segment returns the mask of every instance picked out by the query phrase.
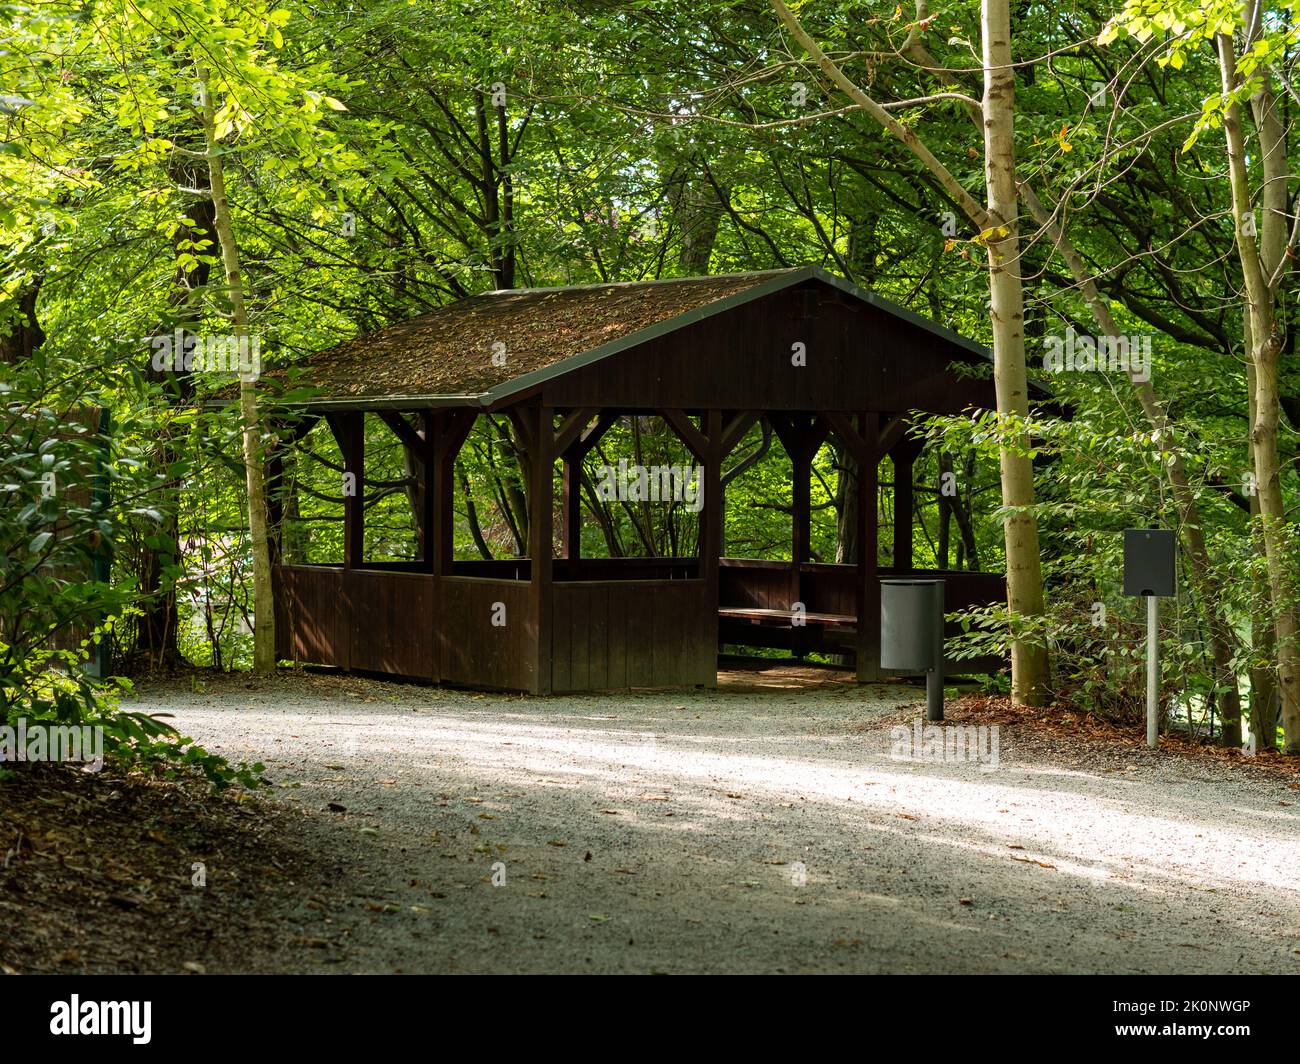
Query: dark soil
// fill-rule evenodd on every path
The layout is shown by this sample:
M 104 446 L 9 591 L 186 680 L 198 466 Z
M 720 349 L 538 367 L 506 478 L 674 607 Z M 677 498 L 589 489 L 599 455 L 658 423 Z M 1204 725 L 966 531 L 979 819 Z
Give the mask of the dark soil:
M 13 777 L 0 782 L 0 971 L 7 973 L 175 973 L 293 969 L 292 957 L 311 947 L 329 952 L 338 935 L 320 903 L 313 905 L 303 885 L 337 880 L 341 869 L 322 866 L 321 850 L 308 844 L 310 827 L 299 813 L 278 808 L 240 789 L 216 794 L 204 780 L 181 782 L 87 773 L 60 765 L 20 764 Z M 203 865 L 207 885 L 194 885 L 195 863 Z

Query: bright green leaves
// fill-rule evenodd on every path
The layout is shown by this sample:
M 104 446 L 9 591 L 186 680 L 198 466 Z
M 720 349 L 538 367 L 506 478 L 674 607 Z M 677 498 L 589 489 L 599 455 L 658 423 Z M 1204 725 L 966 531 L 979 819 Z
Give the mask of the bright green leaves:
M 1202 112 L 1191 133 L 1187 138 L 1182 146 L 1182 152 L 1189 152 L 1204 131 L 1221 128 L 1224 105 L 1222 93 L 1212 93 L 1202 102 Z
M 1178 72 L 1201 51 L 1213 59 L 1217 37 L 1242 36 L 1244 8 L 1237 0 L 1212 0 L 1208 3 L 1191 0 L 1128 0 L 1123 10 L 1107 23 L 1097 41 L 1106 46 L 1125 34 L 1141 44 L 1153 43 L 1156 65 Z M 1181 150 L 1189 151 L 1205 131 L 1220 128 L 1225 107 L 1246 102 L 1258 88 L 1262 70 L 1286 58 L 1287 51 L 1300 42 L 1300 28 L 1271 15 L 1262 19 L 1253 32 L 1254 39 L 1235 59 L 1237 85 L 1228 93 L 1212 92 L 1203 99 L 1201 112 Z M 1275 10 L 1290 10 L 1291 2 L 1285 0 Z

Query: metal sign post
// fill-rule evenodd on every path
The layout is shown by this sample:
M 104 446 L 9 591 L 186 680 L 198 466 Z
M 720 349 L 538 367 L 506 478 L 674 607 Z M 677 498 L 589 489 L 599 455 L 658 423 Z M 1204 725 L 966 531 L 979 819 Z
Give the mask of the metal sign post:
M 1147 745 L 1154 749 L 1158 746 L 1159 680 L 1158 628 L 1158 596 L 1148 594 L 1146 598 L 1147 604 L 1147 692 L 1146 705 Z
M 1147 745 L 1154 750 L 1158 742 L 1159 691 L 1158 620 L 1158 597 L 1172 597 L 1176 592 L 1175 557 L 1176 542 L 1173 530 L 1152 528 L 1148 529 L 1128 529 L 1124 531 L 1124 594 L 1145 597 L 1147 602 L 1147 681 L 1146 704 Z

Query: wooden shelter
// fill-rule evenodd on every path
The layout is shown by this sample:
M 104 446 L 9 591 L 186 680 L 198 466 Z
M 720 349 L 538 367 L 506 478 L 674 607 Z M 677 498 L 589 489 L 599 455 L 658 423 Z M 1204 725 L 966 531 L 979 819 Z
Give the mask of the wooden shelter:
M 837 566 L 809 560 L 810 475 L 813 458 L 828 434 L 836 434 L 856 463 L 861 499 L 877 499 L 879 462 L 888 455 L 895 469 L 895 557 L 912 559 L 912 465 L 920 446 L 907 432 L 909 412 L 952 413 L 995 406 L 992 379 L 961 372 L 961 366 L 988 361 L 984 348 L 817 268 L 739 275 L 484 293 L 343 344 L 311 358 L 306 375 L 316 397 L 296 405 L 301 430 L 324 417 L 358 486 L 344 504 L 344 557 L 338 566 L 275 564 L 278 655 L 287 659 L 470 686 L 542 693 L 716 683 L 719 643 L 830 650 L 853 655 L 860 681 L 878 678 L 880 578 L 919 573 L 877 565 L 877 504 L 857 507 L 857 563 Z M 698 558 L 583 558 L 576 473 L 584 457 L 619 416 L 660 415 L 704 470 Z M 479 414 L 507 413 L 527 450 L 528 557 L 457 561 L 453 556 L 453 462 Z M 759 418 L 768 418 L 794 466 L 791 562 L 722 558 L 722 463 Z M 369 563 L 363 555 L 364 491 L 363 416 L 381 417 L 407 448 L 416 477 L 420 558 L 407 563 Z M 993 574 L 946 572 L 948 610 L 1005 598 L 1004 580 Z M 555 490 L 555 463 L 563 463 L 562 490 Z

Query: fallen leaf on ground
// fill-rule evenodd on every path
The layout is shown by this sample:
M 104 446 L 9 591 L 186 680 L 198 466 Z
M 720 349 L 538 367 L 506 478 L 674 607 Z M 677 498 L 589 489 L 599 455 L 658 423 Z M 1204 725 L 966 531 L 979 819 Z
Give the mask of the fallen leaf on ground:
M 1021 857 L 1013 855 L 1008 855 L 1012 860 L 1020 862 L 1033 864 L 1048 869 L 1056 870 L 1056 866 L 1051 864 L 1026 857 Z

